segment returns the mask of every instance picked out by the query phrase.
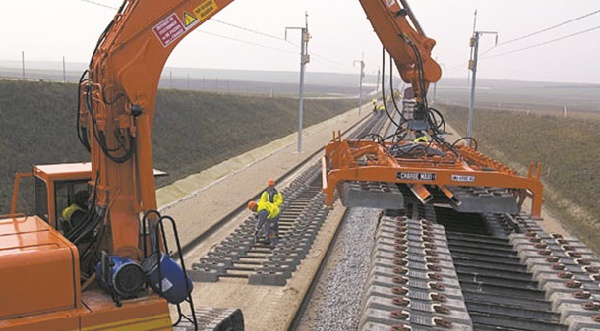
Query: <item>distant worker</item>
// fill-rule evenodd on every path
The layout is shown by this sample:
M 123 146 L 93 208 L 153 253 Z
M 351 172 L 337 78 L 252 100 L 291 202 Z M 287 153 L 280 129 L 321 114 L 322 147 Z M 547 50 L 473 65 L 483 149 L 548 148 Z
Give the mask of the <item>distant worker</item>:
M 418 130 L 416 130 L 414 134 L 415 135 L 415 139 L 412 141 L 415 143 L 419 143 L 423 142 L 426 143 L 428 142 L 428 138 L 426 136 L 422 131 Z
M 74 202 L 63 210 L 61 214 L 62 220 L 62 224 L 64 232 L 66 233 L 76 226 L 85 219 L 87 212 L 87 202 L 89 199 L 89 193 L 86 191 L 80 191 L 75 194 Z
M 260 199 L 261 202 L 268 202 L 266 201 L 276 204 L 280 209 L 283 202 L 283 196 L 274 186 L 275 182 L 273 179 L 269 179 L 268 182 L 268 186 L 261 196 Z
M 372 101 L 373 112 L 376 112 L 377 110 L 377 99 L 373 98 Z
M 265 240 L 268 245 L 273 249 L 278 243 L 278 236 L 276 231 L 278 227 L 279 215 L 279 207 L 274 203 L 262 201 L 257 202 L 253 200 L 248 202 L 248 209 L 254 212 L 258 213 L 258 218 L 255 235 L 255 242 L 257 239 L 264 226 Z
M 283 197 L 282 193 L 278 191 L 275 187 L 275 183 L 274 179 L 268 179 L 268 185 L 265 191 L 262 193 L 259 202 L 269 202 L 275 204 L 279 209 L 279 214 L 281 211 L 281 206 L 283 202 Z M 278 217 L 276 222 L 275 222 L 266 229 L 272 228 L 271 229 L 274 233 L 275 237 L 277 238 L 279 237 L 278 228 Z

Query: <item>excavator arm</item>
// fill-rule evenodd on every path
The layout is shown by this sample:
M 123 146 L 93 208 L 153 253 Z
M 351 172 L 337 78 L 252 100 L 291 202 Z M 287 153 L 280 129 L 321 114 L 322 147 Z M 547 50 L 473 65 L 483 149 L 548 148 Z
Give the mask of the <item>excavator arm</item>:
M 157 88 L 161 72 L 168 57 L 177 44 L 192 31 L 229 4 L 233 0 L 194 0 L 176 1 L 146 0 L 142 1 L 126 0 L 98 40 L 89 69 L 82 78 L 80 84 L 79 135 L 82 142 L 91 153 L 92 169 L 93 199 L 95 206 L 94 225 L 102 222 L 110 224 L 111 231 L 112 254 L 139 258 L 139 214 L 156 209 L 156 202 L 152 163 L 151 134 Z
M 359 0 L 376 33 L 387 51 L 393 59 L 402 79 L 413 86 L 417 100 L 423 101 L 429 84 L 437 81 L 441 78 L 442 72 L 440 65 L 431 58 L 431 52 L 436 43 L 433 39 L 427 38 L 419 24 L 405 0 L 396 1 L 392 0 Z
M 156 209 L 156 202 L 152 162 L 151 133 L 157 88 L 162 69 L 170 53 L 185 36 L 228 5 L 233 0 L 196 0 L 174 1 L 146 0 L 142 1 L 126 0 L 98 40 L 89 69 L 82 78 L 80 85 L 79 134 L 81 142 L 91 151 L 94 216 L 86 232 L 91 232 L 100 224 L 109 224 L 110 234 L 108 251 L 112 254 L 140 258 L 139 227 L 139 215 Z M 430 57 L 435 41 L 424 36 L 407 5 L 393 0 L 359 0 L 377 34 L 394 61 L 403 79 L 412 84 L 418 103 L 417 111 L 427 112 L 426 93 L 429 83 L 437 81 L 441 75 L 440 66 Z M 74 241 L 84 236 L 78 234 L 67 238 Z
M 438 81 L 442 74 L 441 66 L 431 58 L 431 52 L 436 43 L 435 40 L 426 37 L 418 21 L 413 14 L 406 0 L 359 0 L 377 35 L 394 62 L 403 81 L 411 84 L 415 95 L 416 103 L 414 116 L 410 125 L 422 130 L 428 129 L 427 117 L 428 113 L 426 94 L 430 83 Z

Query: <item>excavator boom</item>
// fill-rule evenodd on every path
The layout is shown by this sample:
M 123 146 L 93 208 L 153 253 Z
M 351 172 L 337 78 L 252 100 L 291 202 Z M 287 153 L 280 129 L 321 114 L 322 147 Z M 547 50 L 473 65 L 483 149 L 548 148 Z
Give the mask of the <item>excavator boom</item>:
M 431 52 L 436 43 L 433 39 L 427 38 L 419 24 L 405 0 L 398 1 L 392 0 L 359 0 L 377 35 L 394 62 L 402 79 L 413 86 L 417 102 L 426 102 L 425 97 L 429 84 L 437 81 L 441 78 L 442 72 L 440 65 L 431 58 Z
M 113 230 L 111 234 L 111 253 L 124 256 L 139 257 L 139 214 L 156 209 L 156 202 L 152 163 L 151 134 L 157 88 L 162 69 L 170 53 L 183 38 L 229 4 L 233 0 L 174 1 L 146 0 L 142 1 L 126 0 L 98 40 L 88 72 L 82 78 L 80 85 L 79 129 L 81 140 L 91 153 L 92 177 L 96 217 L 100 220 L 107 219 Z

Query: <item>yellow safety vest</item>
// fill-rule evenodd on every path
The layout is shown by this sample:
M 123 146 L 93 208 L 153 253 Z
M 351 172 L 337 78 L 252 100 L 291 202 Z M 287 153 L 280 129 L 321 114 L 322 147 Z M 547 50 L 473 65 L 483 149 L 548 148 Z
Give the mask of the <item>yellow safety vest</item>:
M 74 203 L 64 209 L 61 215 L 64 220 L 70 222 L 71 220 L 72 215 L 77 211 L 85 211 L 81 207 Z
M 276 204 L 268 202 L 263 201 L 259 201 L 257 204 L 258 208 L 257 207 L 257 212 L 259 212 L 265 209 L 268 213 L 267 219 L 272 219 L 278 216 L 279 212 L 280 212 L 279 208 Z
M 275 204 L 279 207 L 280 207 L 283 201 L 283 195 L 279 192 L 276 190 L 274 190 L 273 195 L 269 194 L 268 190 L 265 190 L 262 194 L 260 200 L 262 202 L 270 202 Z

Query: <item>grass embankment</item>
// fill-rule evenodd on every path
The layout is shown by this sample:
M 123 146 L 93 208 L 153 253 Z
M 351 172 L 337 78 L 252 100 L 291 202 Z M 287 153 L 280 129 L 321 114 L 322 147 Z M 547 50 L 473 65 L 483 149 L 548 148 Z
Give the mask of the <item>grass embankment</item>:
M 483 109 L 477 109 L 474 119 L 473 136 L 478 139 L 480 151 L 508 165 L 524 175 L 531 161 L 543 163 L 542 179 L 544 183 L 545 206 L 555 215 L 561 219 L 564 226 L 583 241 L 598 254 L 600 254 L 600 242 L 596 239 L 600 229 L 600 206 L 598 202 L 600 195 L 600 168 L 598 164 L 600 153 L 600 120 L 594 116 L 589 116 L 585 119 L 565 118 L 559 116 Z M 445 113 L 445 117 L 449 124 L 465 136 L 468 110 L 464 107 L 442 105 L 438 107 Z
M 287 98 L 253 97 L 178 90 L 159 90 L 153 128 L 153 149 L 154 167 L 168 172 L 170 176 L 157 179 L 157 187 L 163 186 L 194 173 L 199 172 L 227 159 L 297 131 L 298 125 L 298 100 Z M 89 154 L 79 142 L 76 135 L 77 85 L 73 84 L 38 82 L 0 81 L 0 214 L 9 213 L 15 171 L 28 172 L 37 164 L 89 161 Z M 304 100 L 304 127 L 321 122 L 356 106 L 356 100 Z M 32 192 L 23 192 L 26 197 Z

